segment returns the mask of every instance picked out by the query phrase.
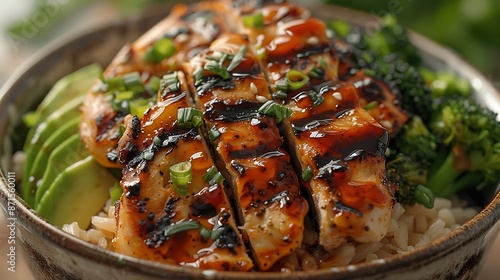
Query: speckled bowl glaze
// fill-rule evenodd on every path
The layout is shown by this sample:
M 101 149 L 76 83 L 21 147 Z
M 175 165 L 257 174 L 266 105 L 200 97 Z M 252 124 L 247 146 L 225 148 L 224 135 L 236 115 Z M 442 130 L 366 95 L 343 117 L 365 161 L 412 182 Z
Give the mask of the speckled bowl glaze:
M 95 61 L 106 65 L 124 43 L 131 41 L 160 19 L 161 15 L 149 15 L 109 25 L 88 33 L 60 42 L 45 49 L 16 72 L 0 90 L 0 145 L 2 160 L 2 179 L 0 185 L 0 202 L 3 210 L 14 209 L 17 220 L 17 245 L 23 248 L 34 276 L 41 279 L 239 279 L 398 279 L 471 279 L 475 276 L 483 256 L 491 245 L 500 229 L 500 192 L 484 199 L 489 202 L 477 216 L 447 236 L 426 247 L 404 255 L 395 256 L 381 261 L 308 272 L 282 273 L 248 273 L 205 271 L 151 262 L 120 255 L 87 243 L 76 238 L 51 225 L 38 215 L 18 196 L 13 193 L 6 176 L 12 170 L 10 159 L 15 141 L 12 137 L 13 131 L 20 120 L 20 116 L 36 103 L 53 83 L 66 74 Z M 500 95 L 482 75 L 450 51 L 416 34 L 412 34 L 412 39 L 422 53 L 425 63 L 435 69 L 451 69 L 470 80 L 477 97 L 495 111 L 500 112 Z M 313 13 L 322 18 L 335 18 L 348 21 L 364 28 L 371 28 L 376 22 L 375 17 L 331 6 L 312 6 Z

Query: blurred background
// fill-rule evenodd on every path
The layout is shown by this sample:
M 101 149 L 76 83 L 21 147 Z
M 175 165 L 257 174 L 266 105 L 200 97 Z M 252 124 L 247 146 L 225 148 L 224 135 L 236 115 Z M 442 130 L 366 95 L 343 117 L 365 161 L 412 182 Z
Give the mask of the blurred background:
M 406 26 L 452 49 L 482 72 L 495 86 L 500 87 L 500 0 L 359 0 L 294 0 L 311 6 L 313 2 L 339 5 L 367 12 L 375 16 L 379 16 L 389 13 L 393 14 Z M 101 25 L 150 10 L 158 10 L 167 2 L 175 2 L 171 0 L 139 0 L 135 1 L 119 0 L 0 0 L 0 86 L 17 70 L 19 66 L 40 49 L 62 37 L 71 37 Z M 497 279 L 494 275 L 500 274 L 500 268 L 494 260 L 500 256 L 500 237 L 487 258 L 485 265 L 478 279 Z M 7 273 L 5 266 L 6 244 L 5 220 L 0 212 L 0 275 Z M 17 273 L 9 275 L 8 279 L 32 279 L 25 265 L 21 263 Z

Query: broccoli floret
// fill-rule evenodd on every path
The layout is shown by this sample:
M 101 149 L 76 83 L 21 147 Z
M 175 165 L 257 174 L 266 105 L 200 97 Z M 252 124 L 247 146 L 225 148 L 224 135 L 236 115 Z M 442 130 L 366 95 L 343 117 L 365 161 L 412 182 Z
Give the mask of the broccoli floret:
M 439 104 L 429 126 L 432 132 L 441 142 L 439 149 L 441 151 L 432 164 L 426 185 L 436 196 L 447 197 L 463 189 L 474 187 L 480 189 L 488 185 L 497 184 L 500 180 L 500 124 L 497 120 L 496 114 L 481 106 L 471 97 L 451 98 L 447 96 L 446 102 Z
M 436 156 L 436 151 L 437 145 L 435 137 L 427 128 L 420 117 L 415 115 L 403 126 L 400 132 L 393 140 L 393 146 L 395 150 L 409 157 L 414 162 L 419 165 L 419 169 L 428 169 Z
M 436 152 L 437 144 L 434 135 L 432 135 L 419 116 L 413 116 L 402 128 L 400 132 L 392 139 L 387 160 L 387 179 L 394 184 L 398 186 L 396 193 L 396 198 L 398 202 L 408 204 L 420 203 L 428 208 L 432 208 L 434 203 L 434 196 L 430 190 L 425 187 L 427 178 L 428 169 L 436 156 Z
M 422 168 L 419 164 L 406 155 L 399 153 L 394 156 L 391 160 L 387 162 L 387 179 L 398 187 L 396 194 L 396 200 L 401 203 L 413 205 L 413 204 L 418 203 L 423 205 L 428 208 L 432 208 L 434 205 L 434 194 L 427 188 L 424 185 L 426 181 L 426 170 Z
M 372 54 L 368 50 L 359 55 L 357 63 L 360 68 L 368 69 L 365 73 L 385 82 L 401 100 L 401 105 L 403 109 L 412 115 L 419 115 L 426 123 L 431 113 L 432 101 L 430 91 L 418 69 L 407 62 L 400 56 L 396 53 L 391 54 L 384 57 L 378 57 Z
M 421 62 L 421 59 L 415 46 L 410 41 L 406 29 L 397 21 L 396 17 L 390 14 L 387 14 L 381 18 L 380 24 L 380 28 L 374 32 L 366 32 L 362 39 L 355 42 L 353 42 L 358 49 L 365 50 L 369 50 L 375 55 L 383 57 L 393 54 L 397 54 L 404 61 L 414 66 L 419 66 Z
M 387 84 L 400 99 L 403 109 L 412 115 L 419 115 L 426 123 L 431 113 L 431 107 L 432 101 L 429 89 L 419 70 L 420 66 L 420 57 L 415 47 L 410 41 L 404 27 L 398 23 L 395 17 L 391 15 L 386 15 L 380 20 L 381 28 L 375 32 L 369 33 L 359 34 L 359 30 L 352 28 L 350 33 L 345 37 L 346 41 L 353 46 L 351 59 L 356 69 L 364 69 L 366 74 L 383 81 Z M 330 27 L 335 28 L 337 34 L 345 33 L 345 28 L 339 28 L 337 24 L 331 23 Z

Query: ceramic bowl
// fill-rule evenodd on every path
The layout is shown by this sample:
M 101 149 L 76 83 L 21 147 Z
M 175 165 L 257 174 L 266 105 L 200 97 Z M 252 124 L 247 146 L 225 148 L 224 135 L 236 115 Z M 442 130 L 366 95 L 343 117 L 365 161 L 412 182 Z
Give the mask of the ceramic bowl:
M 151 262 L 120 255 L 87 243 L 72 236 L 53 226 L 35 213 L 15 192 L 8 173 L 12 171 L 10 160 L 13 149 L 22 144 L 21 140 L 12 138 L 13 132 L 20 120 L 20 116 L 39 101 L 48 88 L 64 75 L 93 62 L 98 62 L 105 66 L 125 42 L 130 42 L 160 19 L 160 15 L 150 15 L 112 24 L 46 48 L 16 72 L 0 90 L 0 146 L 2 158 L 2 180 L 0 184 L 0 203 L 8 218 L 16 218 L 16 244 L 23 249 L 34 276 L 40 279 L 239 279 L 428 279 L 472 279 L 476 274 L 482 258 L 496 237 L 500 228 L 500 193 L 484 198 L 487 203 L 478 215 L 445 238 L 440 239 L 428 246 L 404 255 L 395 256 L 381 261 L 308 272 L 282 273 L 247 273 L 204 271 Z M 426 64 L 433 69 L 452 69 L 461 76 L 469 79 L 477 97 L 495 111 L 500 112 L 500 95 L 483 76 L 449 50 L 413 33 L 411 38 L 420 51 Z M 331 6 L 312 6 L 313 13 L 319 17 L 346 20 L 363 28 L 370 28 L 375 22 L 375 17 Z

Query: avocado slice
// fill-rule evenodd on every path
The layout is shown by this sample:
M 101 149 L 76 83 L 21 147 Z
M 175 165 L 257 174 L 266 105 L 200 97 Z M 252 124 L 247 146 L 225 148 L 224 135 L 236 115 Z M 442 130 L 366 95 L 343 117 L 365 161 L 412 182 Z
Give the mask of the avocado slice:
M 36 189 L 34 205 L 35 210 L 38 204 L 45 193 L 50 187 L 58 175 L 62 172 L 69 166 L 83 159 L 89 155 L 89 153 L 84 144 L 80 139 L 80 134 L 75 134 L 63 142 L 51 153 L 47 162 L 45 163 L 47 166 L 42 178 L 35 184 L 37 185 Z
M 36 155 L 31 169 L 29 175 L 30 180 L 24 183 L 24 187 L 30 189 L 35 189 L 38 182 L 43 176 L 49 161 L 49 157 L 52 153 L 59 145 L 72 136 L 78 133 L 78 127 L 81 117 L 76 117 L 65 124 L 56 130 L 43 144 Z
M 67 168 L 54 180 L 49 189 L 43 196 L 36 209 L 39 214 L 53 224 L 60 227 L 75 221 L 79 224 L 80 228 L 87 229 L 91 221 L 91 216 L 99 212 L 109 197 L 109 188 L 115 184 L 116 180 L 108 171 L 94 160 L 92 156 L 89 156 L 84 159 L 77 162 Z
M 47 94 L 34 112 L 31 112 L 30 117 L 35 119 L 33 121 L 36 125 L 42 121 L 55 111 L 73 99 L 86 93 L 102 73 L 102 69 L 100 65 L 96 63 L 78 69 L 70 74 L 69 74 L 58 80 Z M 32 134 L 27 137 L 30 139 Z
M 67 122 L 67 121 L 80 116 L 79 108 L 83 102 L 84 96 L 80 96 L 65 104 L 65 105 L 48 116 L 45 121 L 41 122 L 34 130 L 33 136 L 26 145 L 24 151 L 26 155 L 26 160 L 23 171 L 23 180 L 22 178 L 23 185 L 22 190 L 23 198 L 29 205 L 33 207 L 34 197 L 36 189 L 33 184 L 26 184 L 26 182 L 32 181 L 30 177 L 30 171 L 33 166 L 36 155 L 45 142 L 56 130 Z

